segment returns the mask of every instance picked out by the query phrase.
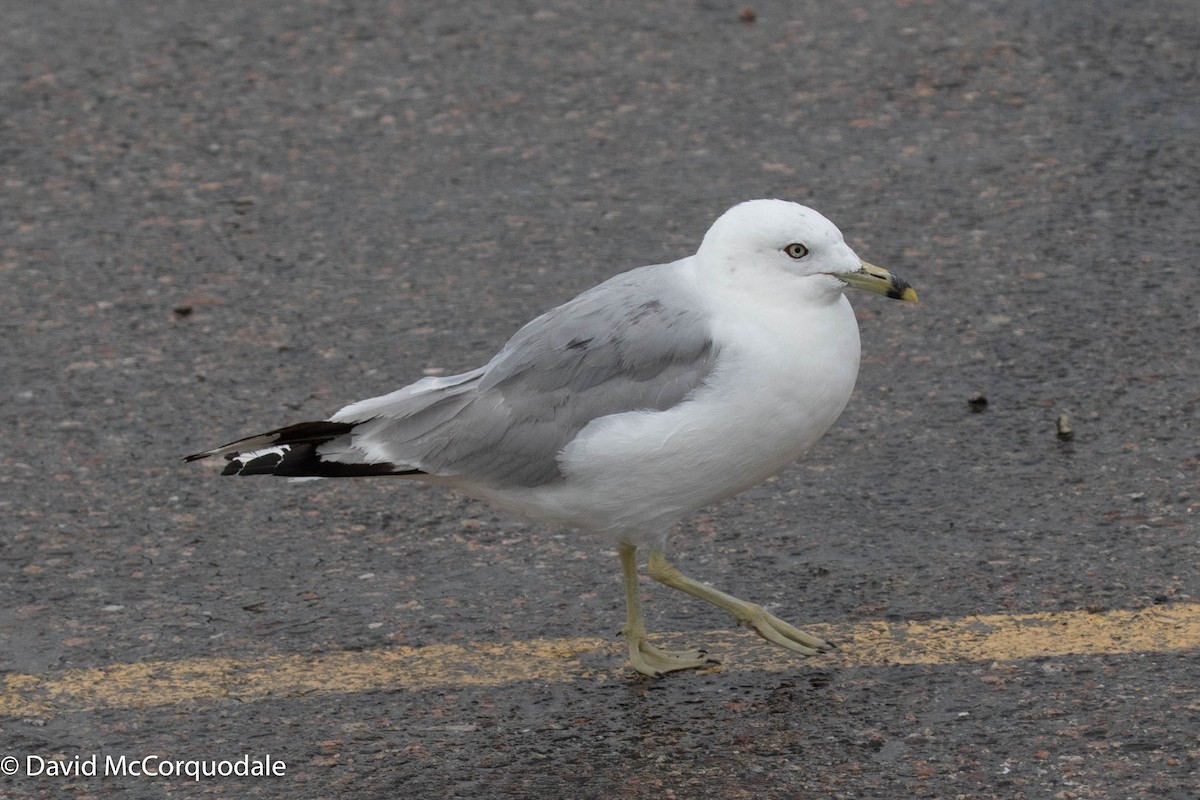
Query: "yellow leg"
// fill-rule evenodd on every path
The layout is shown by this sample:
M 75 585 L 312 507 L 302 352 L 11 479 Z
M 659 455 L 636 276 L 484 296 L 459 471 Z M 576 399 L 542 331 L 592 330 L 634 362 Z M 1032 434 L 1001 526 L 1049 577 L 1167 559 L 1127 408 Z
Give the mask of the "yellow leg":
M 801 630 L 767 612 L 761 606 L 737 598 L 683 575 L 667 561 L 662 551 L 652 550 L 648 560 L 648 573 L 654 579 L 666 585 L 680 590 L 731 612 L 741 624 L 750 627 L 767 640 L 807 657 L 814 656 L 832 649 L 834 645 Z
M 619 551 L 623 572 L 627 606 L 627 623 L 621 633 L 627 641 L 630 662 L 638 672 L 651 677 L 661 677 L 665 672 L 701 667 L 719 662 L 706 658 L 703 650 L 673 651 L 663 650 L 654 646 L 647 641 L 637 573 L 636 546 L 621 543 Z

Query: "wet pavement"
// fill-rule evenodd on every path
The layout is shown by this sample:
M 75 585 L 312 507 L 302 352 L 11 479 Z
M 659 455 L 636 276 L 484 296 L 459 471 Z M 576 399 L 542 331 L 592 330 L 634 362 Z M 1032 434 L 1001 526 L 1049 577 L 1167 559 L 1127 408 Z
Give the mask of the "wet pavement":
M 18 759 L 18 775 L 0 775 L 0 797 L 500 797 L 1195 798 L 1200 784 L 1200 665 L 1192 625 L 1199 561 L 1200 272 L 1200 16 L 1191 2 L 763 4 L 479 4 L 433 8 L 375 0 L 251 5 L 225 2 L 23 3 L 6 9 L 0 48 L 0 316 L 4 438 L 0 451 L 0 756 Z M 614 636 L 625 618 L 616 553 L 604 542 L 518 522 L 479 503 L 432 488 L 374 480 L 315 484 L 225 479 L 178 456 L 280 424 L 317 417 L 422 376 L 478 366 L 525 320 L 618 271 L 691 253 L 710 222 L 732 203 L 762 195 L 798 200 L 829 215 L 859 254 L 908 278 L 922 294 L 916 308 L 856 294 L 865 357 L 856 393 L 841 421 L 806 457 L 767 483 L 684 521 L 671 542 L 680 568 L 814 630 L 911 632 L 920 653 L 922 623 L 1015 616 L 1078 631 L 1077 615 L 1180 614 L 1175 634 L 1127 649 L 1111 631 L 1096 648 L 979 650 L 942 641 L 926 661 L 856 658 L 854 637 L 832 658 L 780 663 L 780 654 L 706 605 L 647 584 L 649 624 L 682 644 L 709 642 L 725 668 L 648 681 L 626 670 Z M 65 764 L 105 756 L 230 763 L 269 755 L 287 764 L 282 777 L 26 776 L 32 756 Z M 337 675 L 322 664 L 384 664 L 395 654 L 439 654 L 426 669 L 307 688 L 296 675 Z M 454 647 L 495 657 L 494 680 L 453 664 Z

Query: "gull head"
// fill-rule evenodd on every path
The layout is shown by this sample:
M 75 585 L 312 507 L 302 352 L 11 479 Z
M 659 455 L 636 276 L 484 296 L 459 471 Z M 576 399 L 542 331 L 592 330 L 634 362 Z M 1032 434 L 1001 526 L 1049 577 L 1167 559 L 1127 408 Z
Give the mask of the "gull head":
M 912 302 L 917 302 L 917 293 L 906 282 L 883 269 L 861 260 L 846 243 L 840 230 L 819 212 L 800 204 L 774 199 L 761 199 L 744 202 L 731 208 L 715 221 L 702 241 L 696 257 L 703 263 L 734 275 L 760 273 L 791 276 L 833 294 L 849 286 Z

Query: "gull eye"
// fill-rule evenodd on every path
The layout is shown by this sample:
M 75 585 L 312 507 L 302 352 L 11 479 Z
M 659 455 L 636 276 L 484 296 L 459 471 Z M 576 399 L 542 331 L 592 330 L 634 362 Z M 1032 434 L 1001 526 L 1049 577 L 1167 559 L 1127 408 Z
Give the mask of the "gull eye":
M 784 252 L 792 259 L 798 260 L 806 256 L 809 252 L 808 248 L 804 245 L 800 243 L 790 243 L 783 248 Z

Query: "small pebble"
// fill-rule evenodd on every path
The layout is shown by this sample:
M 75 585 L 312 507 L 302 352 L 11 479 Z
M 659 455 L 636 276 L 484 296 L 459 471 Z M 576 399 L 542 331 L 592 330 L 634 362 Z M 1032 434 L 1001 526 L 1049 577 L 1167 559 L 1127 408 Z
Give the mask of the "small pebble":
M 980 394 L 976 394 L 967 398 L 967 404 L 970 411 L 977 413 L 984 411 L 987 407 L 988 403 L 986 397 Z

